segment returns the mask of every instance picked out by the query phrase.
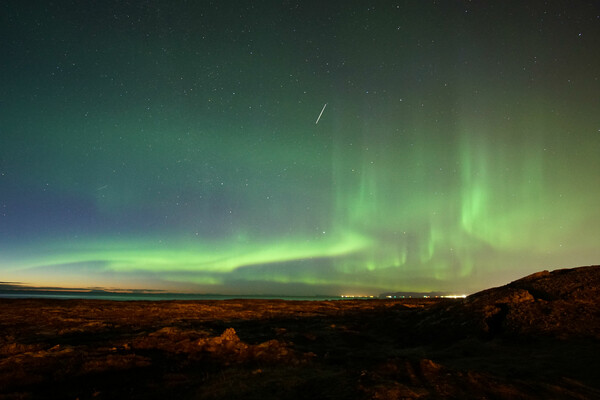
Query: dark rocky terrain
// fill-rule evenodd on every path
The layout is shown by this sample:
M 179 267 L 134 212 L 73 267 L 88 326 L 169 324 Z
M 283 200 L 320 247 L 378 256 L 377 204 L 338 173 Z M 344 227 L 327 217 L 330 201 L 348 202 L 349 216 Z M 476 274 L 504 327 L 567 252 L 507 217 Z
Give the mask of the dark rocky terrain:
M 540 272 L 498 288 L 482 291 L 462 300 L 436 299 L 314 301 L 240 300 L 206 301 L 117 302 L 93 300 L 0 299 L 0 399 L 166 399 L 443 399 L 589 399 L 600 398 L 600 266 Z

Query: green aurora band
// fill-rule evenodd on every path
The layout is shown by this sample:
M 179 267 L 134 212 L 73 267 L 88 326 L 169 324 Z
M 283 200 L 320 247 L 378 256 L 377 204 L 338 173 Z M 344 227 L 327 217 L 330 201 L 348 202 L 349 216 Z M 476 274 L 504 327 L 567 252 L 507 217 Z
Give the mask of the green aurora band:
M 395 27 L 385 12 L 378 14 L 377 41 L 340 28 L 365 15 L 339 17 L 338 33 L 347 35 L 348 43 L 312 34 L 310 23 L 302 32 L 313 40 L 326 40 L 319 50 L 305 48 L 296 56 L 261 35 L 255 39 L 264 46 L 262 59 L 254 62 L 239 41 L 226 42 L 229 53 L 218 49 L 222 41 L 207 50 L 211 56 L 189 48 L 205 46 L 200 38 L 187 45 L 181 37 L 193 31 L 191 21 L 184 20 L 173 37 L 159 35 L 118 44 L 115 29 L 95 39 L 98 56 L 68 28 L 66 34 L 48 22 L 50 35 L 65 35 L 72 48 L 59 57 L 59 43 L 44 49 L 40 37 L 26 37 L 21 45 L 4 49 L 15 57 L 13 78 L 4 79 L 0 176 L 0 272 L 3 280 L 43 286 L 142 288 L 218 293 L 329 294 L 376 294 L 386 291 L 440 291 L 468 293 L 540 270 L 594 264 L 600 260 L 600 138 L 599 61 L 585 52 L 598 42 L 597 21 L 589 44 L 570 48 L 574 39 L 554 39 L 556 52 L 569 50 L 578 63 L 552 61 L 551 49 L 537 47 L 541 39 L 522 25 L 521 35 L 535 39 L 522 42 L 502 30 L 488 38 L 491 44 L 509 36 L 509 43 L 490 55 L 485 38 L 469 44 L 460 41 L 464 32 L 478 36 L 489 24 L 465 21 L 459 12 L 424 35 L 441 43 L 430 50 L 415 45 L 418 27 L 405 21 L 404 36 L 394 38 L 381 32 Z M 534 52 L 540 65 L 534 80 L 528 71 Z M 5 31 L 15 38 L 22 27 L 12 19 Z M 36 61 L 20 47 L 40 47 Z M 211 34 L 227 28 L 202 22 Z M 314 121 L 324 103 L 328 104 L 318 125 Z M 425 16 L 426 6 L 405 12 Z M 458 20 L 464 30 L 449 35 Z M 61 77 L 46 72 L 57 64 Z M 53 11 L 65 20 L 68 10 Z M 121 57 L 128 61 L 120 65 L 110 61 Z

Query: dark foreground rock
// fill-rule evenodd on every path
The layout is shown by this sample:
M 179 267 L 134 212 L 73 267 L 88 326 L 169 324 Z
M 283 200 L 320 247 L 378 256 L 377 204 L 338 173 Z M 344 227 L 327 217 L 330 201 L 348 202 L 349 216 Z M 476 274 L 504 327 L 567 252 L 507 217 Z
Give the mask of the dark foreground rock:
M 461 300 L 431 299 L 336 301 L 311 302 L 264 300 L 127 302 L 80 300 L 0 300 L 0 399 L 164 399 L 445 399 L 589 399 L 600 398 L 600 305 L 600 266 L 537 273 L 499 288 L 490 289 Z
M 591 266 L 578 268 L 539 272 L 500 287 L 485 290 L 472 295 L 463 301 L 444 306 L 433 307 L 421 314 L 417 324 L 421 329 L 420 334 L 434 333 L 431 328 L 435 326 L 448 332 L 447 339 L 474 335 L 489 339 L 499 336 L 517 338 L 591 339 L 600 340 L 600 266 Z

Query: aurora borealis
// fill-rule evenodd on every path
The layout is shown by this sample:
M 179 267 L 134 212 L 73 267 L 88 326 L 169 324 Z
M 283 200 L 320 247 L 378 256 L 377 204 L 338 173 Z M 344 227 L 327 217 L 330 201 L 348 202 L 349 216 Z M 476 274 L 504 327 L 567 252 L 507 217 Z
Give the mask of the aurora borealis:
M 440 291 L 466 293 L 501 284 L 539 270 L 595 264 L 600 261 L 600 14 L 597 2 L 468 2 L 458 1 L 204 2 L 150 0 L 126 2 L 3 2 L 0 6 L 1 57 L 0 110 L 0 280 L 38 286 L 126 288 L 221 293 L 322 294 L 377 294 L 386 291 Z

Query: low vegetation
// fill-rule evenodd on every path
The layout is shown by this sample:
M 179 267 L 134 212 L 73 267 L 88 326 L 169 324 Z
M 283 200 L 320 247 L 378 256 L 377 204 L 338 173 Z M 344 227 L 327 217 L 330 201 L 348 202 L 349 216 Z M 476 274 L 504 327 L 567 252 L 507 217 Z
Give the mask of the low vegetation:
M 246 300 L 208 301 L 119 302 L 88 300 L 0 299 L 0 399 L 161 399 L 165 398 L 222 399 L 236 398 L 251 399 L 435 399 L 440 398 L 473 399 L 600 398 L 600 307 L 597 300 L 600 289 L 600 266 L 539 273 L 501 287 L 477 293 L 463 300 L 437 299 L 310 301 Z

